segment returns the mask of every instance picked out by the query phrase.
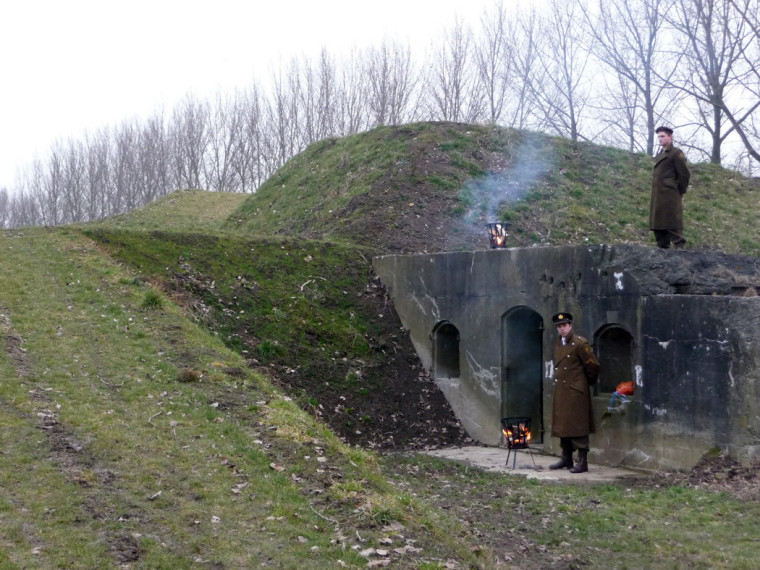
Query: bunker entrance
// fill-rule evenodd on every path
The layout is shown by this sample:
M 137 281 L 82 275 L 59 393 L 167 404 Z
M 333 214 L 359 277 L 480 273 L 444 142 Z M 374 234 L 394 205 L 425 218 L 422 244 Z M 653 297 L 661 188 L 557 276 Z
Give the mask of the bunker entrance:
M 543 443 L 543 413 L 542 354 L 543 320 L 539 313 L 528 307 L 516 307 L 505 314 L 502 319 L 502 364 L 501 417 L 526 417 L 531 419 L 532 425 L 532 443 Z

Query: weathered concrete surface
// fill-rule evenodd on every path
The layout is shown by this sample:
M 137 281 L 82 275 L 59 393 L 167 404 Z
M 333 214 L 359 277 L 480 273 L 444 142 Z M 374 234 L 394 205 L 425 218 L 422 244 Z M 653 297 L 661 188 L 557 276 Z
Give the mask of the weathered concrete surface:
M 593 482 L 597 483 L 612 482 L 620 482 L 630 478 L 641 477 L 642 472 L 590 463 L 588 472 L 575 474 L 571 473 L 568 469 L 550 470 L 549 466 L 557 461 L 557 457 L 545 454 L 537 450 L 518 450 L 516 459 L 504 448 L 480 446 L 461 447 L 449 448 L 420 452 L 426 455 L 442 458 L 467 464 L 489 472 L 498 472 L 521 476 L 532 479 L 567 482 Z
M 441 388 L 469 435 L 486 446 L 504 443 L 499 420 L 506 414 L 532 416 L 534 440 L 555 454 L 558 441 L 551 437 L 552 357 L 555 334 L 549 318 L 558 311 L 570 311 L 575 317 L 575 331 L 595 343 L 595 351 L 610 330 L 615 331 L 613 350 L 599 356 L 607 375 L 593 400 L 598 430 L 592 437 L 592 459 L 598 463 L 650 469 L 690 469 L 708 448 L 721 447 L 742 461 L 760 457 L 760 296 L 760 259 L 706 252 L 662 250 L 648 247 L 593 245 L 375 257 L 374 266 L 391 297 L 424 365 L 432 370 Z M 638 390 L 624 412 L 602 417 L 620 373 L 634 379 Z M 443 322 L 455 331 L 458 367 L 448 366 L 443 373 L 436 347 L 436 331 Z M 538 324 L 536 363 L 530 359 L 531 346 L 514 349 L 535 331 L 527 329 L 534 315 Z M 520 394 L 533 383 L 538 387 L 536 402 L 522 403 Z

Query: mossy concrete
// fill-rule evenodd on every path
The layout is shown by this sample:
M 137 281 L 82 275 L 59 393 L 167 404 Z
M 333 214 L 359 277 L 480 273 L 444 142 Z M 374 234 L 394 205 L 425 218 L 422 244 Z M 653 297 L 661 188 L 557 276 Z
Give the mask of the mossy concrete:
M 608 377 L 595 388 L 594 403 L 597 431 L 591 438 L 593 460 L 599 464 L 673 470 L 690 469 L 709 449 L 718 448 L 745 462 L 760 456 L 760 302 L 760 259 L 711 252 L 677 251 L 630 245 L 590 245 L 580 246 L 517 248 L 467 252 L 382 256 L 374 259 L 374 268 L 387 289 L 424 365 L 432 370 L 438 384 L 470 436 L 485 445 L 503 445 L 500 420 L 517 394 L 509 371 L 520 366 L 520 353 L 509 350 L 521 341 L 520 329 L 510 328 L 509 319 L 517 310 L 538 316 L 541 369 L 530 372 L 528 381 L 540 384 L 539 418 L 532 418 L 534 437 L 549 452 L 557 452 L 558 440 L 551 437 L 554 332 L 550 316 L 562 310 L 573 313 L 575 332 L 589 339 L 597 350 L 610 330 L 630 341 L 615 343 L 599 357 L 608 376 L 630 374 L 637 387 L 631 401 L 605 414 L 617 377 Z M 443 322 L 456 332 L 457 367 L 441 368 L 435 334 Z

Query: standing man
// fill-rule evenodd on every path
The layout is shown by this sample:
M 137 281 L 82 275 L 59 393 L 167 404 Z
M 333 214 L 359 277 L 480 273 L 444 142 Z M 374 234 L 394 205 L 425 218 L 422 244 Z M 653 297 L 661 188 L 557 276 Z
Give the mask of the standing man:
M 661 148 L 654 160 L 653 177 L 650 207 L 650 229 L 653 230 L 658 247 L 666 249 L 672 244 L 675 248 L 681 248 L 685 245 L 686 241 L 683 235 L 683 197 L 686 192 L 689 183 L 690 175 L 683 152 L 672 144 L 673 130 L 668 127 L 660 126 L 656 130 Z
M 590 385 L 596 382 L 599 372 L 599 365 L 587 340 L 573 333 L 572 315 L 564 311 L 553 316 L 552 321 L 556 326 L 559 336 L 556 342 L 554 354 L 554 372 L 555 380 L 553 396 L 552 429 L 552 436 L 559 437 L 562 453 L 560 461 L 550 466 L 553 470 L 567 468 L 573 473 L 588 472 L 587 456 L 589 449 L 589 434 L 595 431 L 591 405 Z M 578 449 L 578 464 L 573 464 L 573 452 Z

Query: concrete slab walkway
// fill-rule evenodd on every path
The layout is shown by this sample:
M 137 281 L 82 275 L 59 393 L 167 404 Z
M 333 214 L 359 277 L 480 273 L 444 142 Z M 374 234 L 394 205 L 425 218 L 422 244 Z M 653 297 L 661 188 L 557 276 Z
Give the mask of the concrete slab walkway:
M 509 466 L 507 462 L 508 449 L 499 447 L 468 446 L 464 447 L 447 448 L 421 452 L 427 455 L 462 462 L 487 471 L 494 471 L 523 476 L 534 479 L 568 482 L 623 482 L 626 478 L 641 477 L 644 473 L 625 469 L 598 465 L 589 463 L 589 471 L 585 473 L 573 474 L 568 469 L 550 470 L 548 466 L 558 461 L 558 457 L 545 454 L 539 450 L 517 450 L 515 459 L 514 449 L 509 457 Z

